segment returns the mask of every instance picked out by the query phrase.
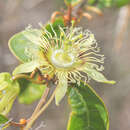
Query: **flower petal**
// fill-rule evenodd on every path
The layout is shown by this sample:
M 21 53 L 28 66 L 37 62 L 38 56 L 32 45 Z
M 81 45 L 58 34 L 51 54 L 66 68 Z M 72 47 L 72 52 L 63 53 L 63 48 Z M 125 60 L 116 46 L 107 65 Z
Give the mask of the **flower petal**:
M 30 61 L 32 62 L 26 62 L 28 63 L 21 64 L 17 67 L 15 69 L 13 72 L 13 76 L 14 75 L 22 73 L 27 73 L 31 72 L 35 69 L 40 66 L 39 62 L 35 61 Z
M 40 45 L 40 44 L 42 41 L 40 37 L 42 35 L 42 31 L 41 30 L 29 28 L 29 30 L 27 27 L 26 31 L 21 32 L 28 40 L 35 44 Z
M 62 100 L 65 95 L 67 91 L 67 77 L 65 76 L 62 77 L 62 76 L 59 77 L 58 75 L 59 82 L 56 90 L 55 97 L 55 101 L 56 105 L 59 105 L 60 101 Z
M 112 80 L 107 80 L 102 73 L 99 72 L 95 69 L 88 65 L 87 67 L 86 65 L 85 71 L 89 77 L 90 77 L 98 82 L 101 82 L 111 84 L 115 84 L 116 82 Z

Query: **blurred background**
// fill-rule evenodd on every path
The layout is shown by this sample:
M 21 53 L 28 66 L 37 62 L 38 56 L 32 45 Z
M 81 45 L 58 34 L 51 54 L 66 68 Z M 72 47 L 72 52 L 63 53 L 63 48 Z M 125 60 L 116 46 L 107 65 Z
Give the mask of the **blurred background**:
M 94 33 L 97 40 L 101 49 L 101 51 L 106 57 L 104 66 L 106 67 L 104 73 L 107 78 L 115 80 L 117 82 L 116 85 L 98 84 L 93 81 L 90 82 L 90 84 L 98 93 L 103 99 L 108 109 L 110 118 L 110 130 L 130 130 L 130 21 L 130 7 L 129 6 L 118 9 L 114 8 L 108 9 L 103 10 L 104 14 L 103 16 L 98 16 L 93 13 L 93 20 L 89 21 L 85 18 L 81 20 L 80 26 L 90 30 Z M 18 63 L 16 59 L 11 53 L 8 48 L 8 41 L 11 36 L 20 31 L 25 29 L 29 24 L 39 28 L 38 23 L 41 22 L 44 24 L 49 20 L 52 13 L 57 10 L 64 6 L 63 0 L 0 0 L 0 72 L 5 72 L 9 71 L 10 72 L 15 68 Z M 70 107 L 67 105 L 67 101 L 65 98 L 59 107 L 55 106 L 54 101 L 49 107 L 41 117 L 37 121 L 34 125 L 33 130 L 65 130 L 69 114 Z M 13 119 L 17 121 L 21 118 L 25 117 L 28 118 L 31 114 L 35 107 L 37 102 L 32 105 L 26 105 L 20 104 L 16 101 L 12 110 L 9 116 L 14 118 Z M 16 130 L 19 128 L 15 128 L 11 127 L 13 128 L 8 128 L 8 130 Z

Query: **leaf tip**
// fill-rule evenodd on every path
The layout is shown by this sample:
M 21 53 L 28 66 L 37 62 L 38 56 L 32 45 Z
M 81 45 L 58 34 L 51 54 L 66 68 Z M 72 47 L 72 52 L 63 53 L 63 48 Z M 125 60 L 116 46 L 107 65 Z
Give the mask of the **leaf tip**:
M 104 82 L 104 83 L 111 84 L 116 84 L 116 81 L 112 80 L 108 81 Z

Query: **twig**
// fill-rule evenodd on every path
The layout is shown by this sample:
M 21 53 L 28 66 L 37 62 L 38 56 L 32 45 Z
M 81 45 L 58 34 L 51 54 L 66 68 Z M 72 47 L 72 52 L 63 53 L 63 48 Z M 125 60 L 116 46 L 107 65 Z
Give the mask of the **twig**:
M 51 23 L 53 23 L 54 22 L 57 15 L 62 15 L 62 13 L 58 11 L 56 11 L 52 14 L 51 19 Z
M 55 96 L 55 94 L 57 87 L 52 94 L 49 100 L 48 101 L 41 109 L 33 118 L 34 119 L 29 120 L 29 123 L 28 121 L 27 126 L 23 129 L 25 130 L 29 130 L 29 127 L 30 129 L 32 125 L 35 121 L 46 109 L 51 103 L 53 100 Z
M 68 14 L 67 12 L 68 16 L 68 25 L 71 26 L 72 14 L 72 6 L 70 4 L 68 7 Z
M 45 90 L 45 92 L 44 92 L 42 97 L 39 102 L 37 106 L 29 120 L 33 119 L 33 118 L 40 109 L 41 107 L 45 102 L 49 92 L 49 88 L 48 86 Z
M 16 122 L 11 121 L 10 124 L 12 126 L 20 127 L 20 128 L 25 126 L 25 124 L 21 124 Z

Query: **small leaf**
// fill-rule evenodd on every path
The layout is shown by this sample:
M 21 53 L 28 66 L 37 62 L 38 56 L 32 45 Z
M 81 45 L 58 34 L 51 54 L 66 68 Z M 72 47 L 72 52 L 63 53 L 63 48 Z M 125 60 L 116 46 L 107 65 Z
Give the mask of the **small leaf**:
M 59 26 L 62 27 L 66 26 L 64 24 L 63 18 L 59 17 L 58 19 L 57 17 L 53 23 L 51 28 L 51 23 L 47 24 L 45 27 L 46 28 L 48 32 L 50 32 L 53 37 L 55 35 L 54 32 L 55 31 L 57 35 L 59 38 L 60 34 Z M 52 27 L 53 27 L 54 30 L 54 31 L 52 30 Z
M 8 120 L 9 119 L 4 116 L 5 115 L 0 114 L 0 124 L 3 124 L 7 122 Z
M 0 130 L 4 130 L 5 128 L 9 127 L 10 124 L 9 124 L 12 119 L 9 120 L 8 118 L 1 114 L 0 115 Z
M 31 104 L 37 100 L 40 99 L 46 87 L 45 85 L 39 84 L 35 84 L 31 82 L 26 80 L 27 79 L 20 79 L 19 81 L 21 89 L 18 99 L 20 103 L 25 104 Z
M 115 5 L 118 7 L 120 7 L 130 4 L 130 0 L 114 0 Z
M 87 3 L 87 4 L 92 5 L 97 1 L 95 0 L 88 0 Z
M 40 48 L 39 44 L 40 40 L 40 36 L 41 36 L 40 30 L 35 29 L 31 29 L 31 31 L 27 30 L 21 32 L 14 35 L 9 41 L 9 47 L 12 53 L 22 62 L 28 62 L 32 60 L 34 58 L 40 57 L 39 56 Z
M 31 72 L 35 69 L 40 66 L 38 62 L 36 61 L 32 61 L 30 62 L 26 62 L 28 63 L 21 64 L 17 67 L 15 69 L 13 72 L 13 75 L 16 75 L 22 73 L 27 73 Z
M 88 64 L 88 65 L 85 69 L 86 72 L 88 76 L 95 80 L 95 81 L 105 83 L 111 84 L 115 84 L 116 82 L 112 80 L 107 80 L 102 73 L 98 72 L 97 70 L 93 68 Z M 86 62 L 86 64 L 87 64 L 87 63 Z
M 67 91 L 67 78 L 63 77 L 59 77 L 59 79 L 58 77 L 59 81 L 56 91 L 55 95 L 55 99 L 56 105 L 59 105 L 60 101 L 62 100 L 65 95 Z
M 114 1 L 112 0 L 99 0 L 97 3 L 98 8 L 99 8 L 112 7 L 114 3 Z
M 64 1 L 67 6 L 72 5 L 70 6 L 75 6 L 82 2 L 84 0 L 64 0 Z
M 108 130 L 109 128 L 109 124 L 108 113 L 106 108 L 102 100 L 90 86 L 86 85 L 84 85 L 84 83 L 79 84 L 81 85 L 76 85 L 76 84 L 72 87 L 70 89 L 68 95 L 69 100 L 69 104 L 71 105 L 72 112 L 71 112 L 68 124 L 68 126 L 67 130 Z

